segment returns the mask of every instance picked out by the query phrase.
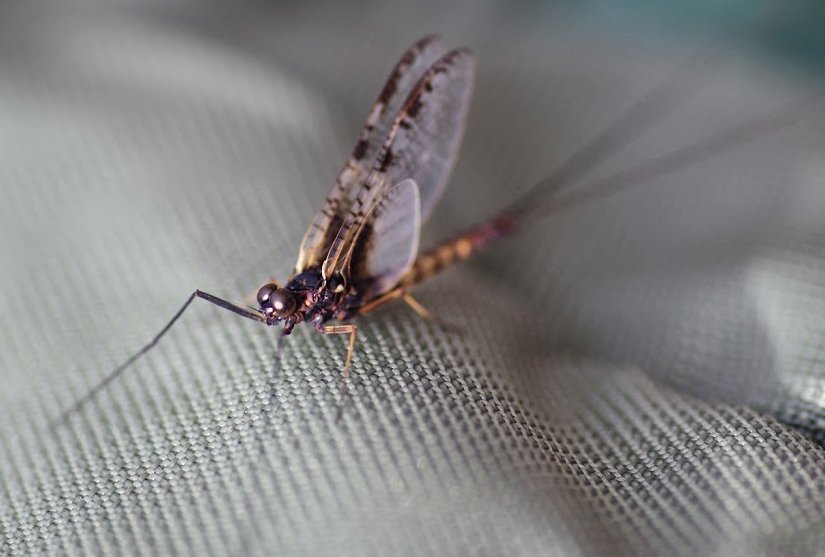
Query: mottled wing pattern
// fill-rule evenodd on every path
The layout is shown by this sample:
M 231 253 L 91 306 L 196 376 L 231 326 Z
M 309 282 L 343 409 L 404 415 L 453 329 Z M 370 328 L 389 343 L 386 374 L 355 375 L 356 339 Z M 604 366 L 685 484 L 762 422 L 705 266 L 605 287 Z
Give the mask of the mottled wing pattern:
M 403 275 L 411 268 L 417 257 L 420 231 L 420 199 L 418 185 L 411 179 L 406 179 L 391 187 L 384 190 L 379 200 L 375 203 L 352 245 L 352 254 L 347 257 L 350 267 L 350 273 L 355 289 L 368 297 L 373 297 L 378 293 L 382 293 L 395 286 Z
M 385 139 L 373 168 L 354 198 L 323 263 L 324 278 L 348 268 L 348 258 L 354 251 L 352 244 L 358 236 L 382 188 L 409 178 L 418 184 L 421 206 L 421 220 L 426 219 L 443 190 L 455 160 L 462 135 L 472 89 L 474 69 L 474 57 L 465 48 L 449 52 L 432 65 L 415 85 L 397 115 Z
M 370 172 L 399 111 L 420 77 L 444 54 L 445 50 L 438 36 L 428 36 L 419 40 L 404 53 L 391 73 L 366 119 L 349 159 L 339 174 L 333 187 L 322 207 L 314 217 L 302 241 L 295 269 L 296 274 L 320 264 L 327 255 L 331 244 L 345 218 L 354 198 Z
M 464 48 L 448 53 L 428 71 L 405 103 L 404 108 L 394 123 L 395 130 L 388 137 L 376 163 L 376 170 L 386 172 L 388 183 L 396 183 L 403 179 L 412 178 L 420 189 L 422 222 L 427 220 L 444 190 L 456 160 L 463 135 L 473 87 L 475 61 L 472 53 Z

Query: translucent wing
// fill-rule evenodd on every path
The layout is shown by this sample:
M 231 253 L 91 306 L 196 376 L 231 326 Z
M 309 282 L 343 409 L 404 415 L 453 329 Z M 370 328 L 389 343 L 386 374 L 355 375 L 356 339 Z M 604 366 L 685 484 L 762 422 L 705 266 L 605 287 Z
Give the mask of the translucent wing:
M 411 267 L 417 256 L 421 221 L 419 189 L 413 180 L 406 179 L 386 190 L 372 208 L 359 232 L 358 238 L 353 243 L 353 254 L 348 258 L 354 288 L 367 299 L 380 295 L 395 286 L 399 280 Z
M 437 36 L 427 36 L 412 45 L 402 56 L 391 73 L 366 119 L 349 159 L 337 177 L 335 185 L 311 223 L 302 241 L 295 269 L 297 273 L 320 264 L 327 255 L 331 244 L 347 215 L 352 202 L 373 166 L 398 113 L 419 79 L 446 50 Z
M 472 53 L 463 48 L 449 53 L 436 62 L 420 80 L 400 111 L 386 140 L 375 166 L 376 170 L 386 173 L 388 183 L 396 183 L 402 179 L 411 178 L 417 183 L 420 191 L 422 221 L 426 221 L 444 189 L 455 162 L 463 135 L 473 87 L 475 63 Z
M 449 52 L 432 65 L 417 82 L 400 109 L 389 130 L 371 172 L 364 181 L 350 205 L 349 210 L 331 244 L 327 258 L 323 264 L 324 277 L 328 277 L 334 272 L 346 268 L 348 263 L 346 255 L 353 252 L 352 242 L 358 237 L 359 232 L 374 201 L 387 184 L 393 184 L 409 178 L 418 183 L 421 205 L 421 220 L 425 221 L 443 190 L 455 161 L 462 136 L 472 90 L 474 70 L 474 58 L 468 50 L 460 49 Z

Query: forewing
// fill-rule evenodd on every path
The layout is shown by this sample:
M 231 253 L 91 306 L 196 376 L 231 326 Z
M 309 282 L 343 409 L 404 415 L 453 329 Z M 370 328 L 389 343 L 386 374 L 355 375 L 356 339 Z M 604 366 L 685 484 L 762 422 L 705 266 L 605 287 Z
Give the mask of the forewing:
M 426 72 L 405 102 L 393 125 L 394 130 L 387 137 L 375 166 L 377 170 L 385 173 L 390 184 L 408 178 L 412 179 L 419 185 L 422 221 L 426 221 L 443 191 L 455 162 L 463 135 L 472 93 L 475 63 L 472 53 L 464 48 L 447 53 Z
M 352 243 L 357 236 L 375 199 L 379 197 L 382 188 L 409 178 L 418 184 L 421 203 L 421 221 L 426 220 L 445 186 L 456 157 L 462 136 L 472 90 L 474 67 L 474 58 L 468 50 L 460 49 L 447 53 L 431 66 L 417 82 L 403 104 L 392 124 L 372 170 L 357 193 L 331 244 L 323 266 L 324 278 L 348 267 L 347 255 L 352 253 Z
M 399 112 L 423 75 L 445 54 L 446 50 L 439 36 L 431 35 L 419 40 L 404 53 L 389 76 L 365 122 L 358 141 L 353 149 L 352 158 L 364 162 L 365 173 L 371 169 L 383 146 L 383 142 L 393 126 Z
M 367 216 L 353 245 L 352 254 L 349 258 L 351 279 L 357 291 L 363 295 L 365 300 L 375 297 L 394 287 L 415 261 L 418 250 L 421 219 L 419 189 L 413 179 L 406 179 L 384 191 Z
M 339 174 L 333 187 L 324 204 L 314 217 L 302 241 L 295 269 L 297 273 L 320 264 L 327 255 L 330 247 L 352 204 L 382 148 L 385 138 L 391 129 L 398 113 L 421 77 L 446 51 L 437 36 L 428 36 L 421 39 L 409 48 L 397 63 L 383 87 L 362 128 L 349 160 Z

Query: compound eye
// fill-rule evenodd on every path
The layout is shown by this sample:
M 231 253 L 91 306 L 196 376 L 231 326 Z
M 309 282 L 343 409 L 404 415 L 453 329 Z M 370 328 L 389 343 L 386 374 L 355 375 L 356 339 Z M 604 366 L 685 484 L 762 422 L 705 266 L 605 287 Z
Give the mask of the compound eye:
M 270 301 L 271 296 L 278 288 L 277 284 L 273 283 L 268 283 L 259 289 L 256 297 L 257 297 L 258 304 L 262 306 L 266 304 Z
M 286 318 L 293 314 L 297 306 L 297 302 L 291 291 L 281 288 L 270 294 L 269 299 L 269 305 L 274 311 L 275 315 L 282 318 Z

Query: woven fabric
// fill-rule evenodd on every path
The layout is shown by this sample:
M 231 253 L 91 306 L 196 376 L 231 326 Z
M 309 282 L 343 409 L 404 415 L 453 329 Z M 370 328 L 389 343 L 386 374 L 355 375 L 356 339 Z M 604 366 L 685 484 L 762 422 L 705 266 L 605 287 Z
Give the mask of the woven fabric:
M 51 430 L 48 424 L 158 330 L 195 287 L 238 302 L 271 276 L 284 280 L 305 227 L 342 165 L 368 106 L 399 53 L 416 37 L 435 31 L 478 52 L 479 72 L 466 141 L 451 186 L 424 234 L 426 244 L 490 215 L 554 168 L 689 56 L 694 46 L 662 46 L 638 36 L 597 36 L 569 21 L 537 23 L 505 16 L 495 4 L 375 4 L 346 12 L 343 7 L 181 2 L 6 4 L 0 7 L 0 310 L 3 322 L 0 344 L 0 552 L 5 554 L 358 555 L 821 555 L 825 546 L 825 365 L 825 258 L 823 120 L 815 111 L 801 124 L 616 195 L 555 216 L 418 289 L 419 301 L 456 327 L 425 322 L 400 303 L 359 320 L 359 340 L 343 417 L 334 422 L 346 341 L 300 327 L 288 338 L 277 373 L 271 373 L 277 333 L 198 301 L 155 350 L 66 422 Z M 796 77 L 721 49 L 691 100 L 589 175 L 602 177 L 783 105 L 812 87 Z

